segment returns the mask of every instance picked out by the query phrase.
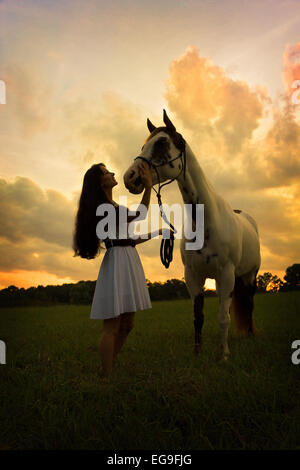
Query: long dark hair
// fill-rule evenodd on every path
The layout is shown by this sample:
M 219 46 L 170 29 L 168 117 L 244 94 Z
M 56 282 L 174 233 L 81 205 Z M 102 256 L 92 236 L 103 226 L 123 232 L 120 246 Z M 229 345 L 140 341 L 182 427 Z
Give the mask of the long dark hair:
M 79 256 L 83 258 L 92 259 L 98 255 L 103 247 L 101 246 L 101 242 L 97 236 L 96 231 L 96 226 L 99 221 L 99 217 L 96 216 L 96 210 L 99 205 L 108 202 L 106 195 L 101 186 L 100 178 L 102 174 L 101 168 L 100 166 L 105 164 L 101 163 L 99 164 L 95 164 L 85 173 L 82 188 L 78 209 L 75 222 L 75 228 L 73 236 L 73 244 L 74 256 Z

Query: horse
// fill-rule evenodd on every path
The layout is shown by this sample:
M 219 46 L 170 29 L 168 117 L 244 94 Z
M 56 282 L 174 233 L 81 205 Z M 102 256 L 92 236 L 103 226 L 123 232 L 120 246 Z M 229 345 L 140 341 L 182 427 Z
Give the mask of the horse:
M 204 285 L 207 278 L 215 279 L 219 302 L 218 321 L 221 333 L 222 359 L 227 360 L 230 354 L 228 343 L 228 332 L 231 314 L 234 318 L 237 331 L 249 335 L 254 335 L 256 331 L 253 318 L 254 298 L 256 287 L 256 277 L 261 263 L 258 227 L 254 219 L 242 210 L 234 210 L 215 190 L 206 177 L 196 157 L 182 135 L 177 130 L 163 109 L 163 119 L 165 126 L 156 127 L 147 118 L 147 126 L 150 133 L 141 149 L 141 153 L 134 160 L 124 174 L 124 184 L 131 193 L 140 194 L 144 188 L 138 169 L 140 159 L 148 163 L 152 174 L 153 186 L 168 180 L 176 181 L 185 204 L 192 204 L 195 209 L 195 204 L 204 204 L 204 244 L 200 250 L 186 250 L 186 236 L 182 237 L 180 247 L 181 258 L 184 265 L 184 275 L 188 291 L 193 302 L 195 339 L 194 352 L 197 355 L 201 349 L 202 341 L 202 329 L 204 321 Z M 194 217 L 194 210 L 190 217 Z

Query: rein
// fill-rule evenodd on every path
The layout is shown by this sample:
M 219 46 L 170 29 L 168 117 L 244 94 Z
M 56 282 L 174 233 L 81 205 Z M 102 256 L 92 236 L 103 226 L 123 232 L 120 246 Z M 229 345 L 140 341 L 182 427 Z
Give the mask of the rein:
M 160 210 L 160 214 L 162 218 L 170 227 L 172 231 L 170 234 L 170 239 L 162 239 L 161 244 L 160 251 L 160 255 L 162 263 L 166 268 L 168 268 L 173 258 L 174 240 L 174 233 L 178 233 L 175 228 L 168 220 L 162 206 L 161 193 L 161 189 L 165 186 L 171 183 L 178 178 L 182 171 L 184 172 L 184 178 L 185 180 L 186 168 L 186 142 L 182 137 L 182 148 L 179 155 L 173 159 L 167 162 L 159 164 L 155 164 L 150 160 L 145 157 L 141 156 L 137 157 L 133 160 L 140 159 L 147 162 L 150 168 L 153 167 L 156 173 L 158 180 L 158 191 L 153 187 L 157 197 Z M 156 169 L 159 167 L 164 166 L 180 158 L 181 160 L 181 169 L 177 176 L 169 181 L 163 184 L 161 184 L 158 170 Z

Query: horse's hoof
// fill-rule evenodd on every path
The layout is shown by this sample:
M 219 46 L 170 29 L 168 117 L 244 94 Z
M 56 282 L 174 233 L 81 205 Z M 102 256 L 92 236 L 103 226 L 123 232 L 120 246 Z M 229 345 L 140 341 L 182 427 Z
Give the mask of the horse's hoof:
M 194 355 L 197 356 L 198 356 L 200 351 L 201 351 L 201 345 L 199 344 L 200 345 L 195 345 L 194 348 Z
M 230 357 L 230 353 L 229 351 L 227 352 L 220 352 L 220 356 L 219 354 L 218 357 L 217 362 L 222 363 L 227 362 Z
M 221 358 L 221 362 L 225 362 L 228 361 L 228 360 L 230 356 L 230 354 L 228 353 L 224 353 Z

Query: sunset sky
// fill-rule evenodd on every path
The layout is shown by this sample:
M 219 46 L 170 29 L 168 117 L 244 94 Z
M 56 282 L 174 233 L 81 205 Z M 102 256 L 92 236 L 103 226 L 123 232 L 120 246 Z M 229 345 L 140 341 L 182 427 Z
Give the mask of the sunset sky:
M 75 259 L 71 248 L 75 214 L 84 174 L 92 164 L 102 162 L 115 172 L 118 183 L 114 190 L 114 199 L 126 195 L 129 203 L 139 203 L 142 196 L 130 195 L 123 184 L 123 174 L 139 151 L 149 133 L 146 124 L 148 116 L 155 125 L 162 125 L 162 109 L 166 109 L 170 118 L 192 148 L 207 177 L 214 187 L 232 206 L 250 213 L 258 223 L 262 248 L 261 273 L 268 271 L 283 277 L 286 267 L 299 261 L 300 203 L 300 104 L 291 103 L 297 91 L 291 87 L 300 77 L 300 0 L 222 0 L 218 1 L 132 0 L 0 0 L 0 79 L 6 83 L 6 104 L 0 104 L 0 289 L 12 285 L 26 287 L 96 279 L 103 255 L 93 260 Z M 160 263 L 158 239 L 138 246 L 146 277 L 152 281 L 184 277 L 178 239 L 175 244 L 174 260 L 168 270 Z M 175 182 L 162 192 L 164 203 L 180 202 L 182 197 Z M 153 191 L 152 202 L 157 202 Z

